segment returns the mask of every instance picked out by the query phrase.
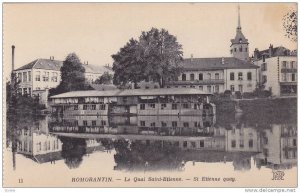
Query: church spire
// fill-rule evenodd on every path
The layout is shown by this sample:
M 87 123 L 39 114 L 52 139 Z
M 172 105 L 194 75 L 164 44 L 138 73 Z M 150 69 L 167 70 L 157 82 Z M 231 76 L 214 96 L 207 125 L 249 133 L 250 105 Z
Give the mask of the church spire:
M 237 29 L 240 30 L 241 30 L 240 16 L 240 6 L 238 3 L 238 25 Z

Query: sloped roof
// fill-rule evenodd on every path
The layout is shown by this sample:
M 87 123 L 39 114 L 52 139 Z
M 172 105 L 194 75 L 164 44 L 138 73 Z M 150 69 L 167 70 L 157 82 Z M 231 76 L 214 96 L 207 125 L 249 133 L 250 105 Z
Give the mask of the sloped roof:
M 184 59 L 181 66 L 186 70 L 213 70 L 232 69 L 252 69 L 259 68 L 250 62 L 242 60 L 232 57 L 218 57 L 216 58 L 194 58 Z
M 61 67 L 63 62 L 62 61 L 47 59 L 37 59 L 15 70 L 19 70 L 32 69 L 41 69 L 54 70 L 59 71 Z
M 289 56 L 290 54 L 290 50 L 282 46 L 277 47 L 271 48 L 271 55 L 272 56 L 268 55 L 270 54 L 270 48 L 268 49 L 267 49 L 260 51 L 257 52 L 257 57 L 260 58 L 264 55 L 268 58 L 268 57 L 282 56 Z
M 106 66 L 95 65 L 87 64 L 83 64 L 84 69 L 85 67 L 85 72 L 87 73 L 91 73 L 104 72 L 108 72 L 112 74 L 113 72 L 111 68 Z
M 248 39 L 246 39 L 242 32 L 240 28 L 237 28 L 237 30 L 236 35 L 234 39 L 231 39 L 231 43 L 234 44 L 248 44 Z
M 99 97 L 103 96 L 107 97 L 112 96 L 148 96 L 169 95 L 179 95 L 188 94 L 192 95 L 203 94 L 208 94 L 198 89 L 192 88 L 163 88 L 161 89 L 134 89 L 118 90 L 120 89 L 112 90 L 100 91 L 96 90 L 82 91 L 75 91 L 64 93 L 50 97 L 51 98 L 63 98 L 82 97 Z
M 16 70 L 16 71 L 20 70 L 31 69 L 39 69 L 54 70 L 59 71 L 63 64 L 63 61 L 58 60 L 44 59 L 37 59 L 17 69 Z M 92 73 L 107 72 L 113 73 L 112 69 L 109 67 L 108 66 L 92 65 L 83 64 L 83 68 L 84 67 L 86 72 L 88 73 Z

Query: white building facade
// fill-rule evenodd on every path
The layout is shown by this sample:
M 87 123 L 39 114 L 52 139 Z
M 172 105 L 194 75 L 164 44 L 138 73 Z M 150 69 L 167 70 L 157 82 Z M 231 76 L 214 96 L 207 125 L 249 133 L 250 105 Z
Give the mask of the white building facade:
M 259 80 L 260 84 L 264 85 L 264 90 L 270 90 L 274 96 L 297 96 L 297 56 L 284 47 L 278 47 L 274 48 L 270 45 L 269 49 L 261 51 L 255 50 L 254 53 L 254 64 L 259 67 Z

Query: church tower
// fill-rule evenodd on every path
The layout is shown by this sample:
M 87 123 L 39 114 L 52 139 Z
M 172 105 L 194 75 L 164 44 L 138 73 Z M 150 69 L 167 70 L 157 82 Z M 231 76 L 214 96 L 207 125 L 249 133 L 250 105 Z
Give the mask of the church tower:
M 249 59 L 249 51 L 248 47 L 249 43 L 248 44 L 248 39 L 246 39 L 241 30 L 240 15 L 240 7 L 238 4 L 238 25 L 236 31 L 236 35 L 234 39 L 231 39 L 231 44 L 230 48 L 231 56 L 242 60 L 248 61 Z

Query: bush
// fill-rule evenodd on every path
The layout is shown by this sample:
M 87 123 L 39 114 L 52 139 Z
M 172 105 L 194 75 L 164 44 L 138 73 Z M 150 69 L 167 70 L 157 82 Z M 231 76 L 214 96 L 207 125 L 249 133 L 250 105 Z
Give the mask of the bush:
M 231 91 L 229 90 L 225 90 L 224 93 L 224 97 L 229 98 L 230 98 L 231 94 Z
M 240 91 L 236 91 L 235 94 L 235 95 L 237 99 L 241 99 L 242 97 L 242 95 Z
M 255 98 L 255 94 L 252 92 L 244 92 L 243 94 L 243 98 L 250 99 L 251 98 Z

